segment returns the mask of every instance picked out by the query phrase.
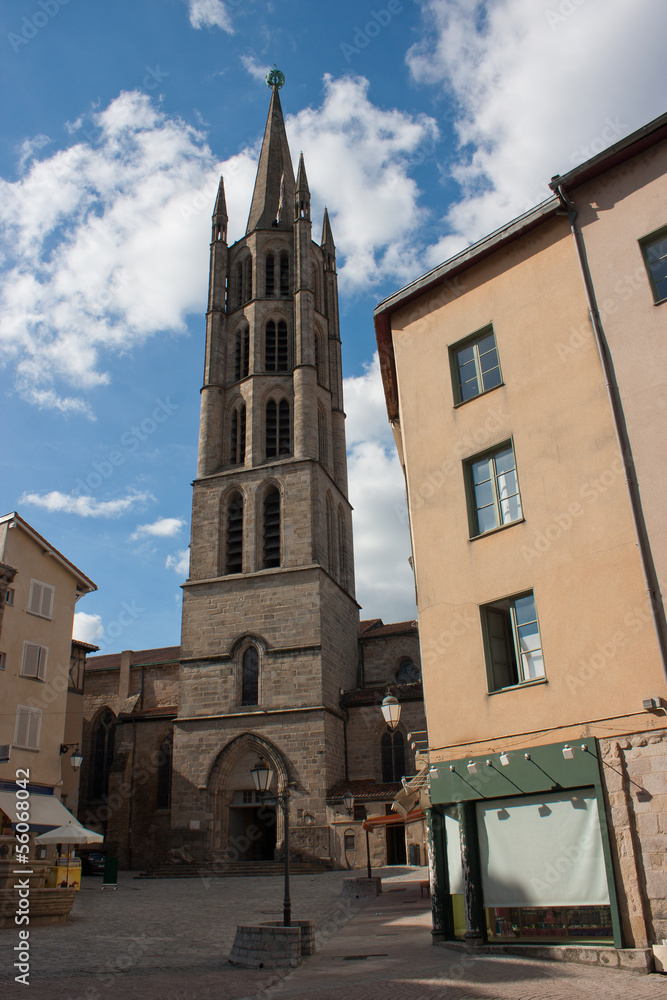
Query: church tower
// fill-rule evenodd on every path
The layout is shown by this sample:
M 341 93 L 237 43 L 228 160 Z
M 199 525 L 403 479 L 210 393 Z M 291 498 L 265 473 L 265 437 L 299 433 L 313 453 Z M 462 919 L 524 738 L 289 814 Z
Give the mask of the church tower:
M 184 586 L 178 717 L 175 722 L 171 828 L 198 860 L 267 859 L 282 847 L 282 820 L 257 804 L 250 771 L 261 755 L 275 772 L 274 790 L 291 789 L 291 845 L 303 855 L 330 856 L 325 791 L 345 776 L 344 719 L 339 693 L 356 685 L 360 618 L 354 592 L 351 510 L 348 498 L 335 247 L 326 209 L 320 245 L 312 241 L 309 186 L 302 154 L 295 180 L 278 91 L 283 76 L 274 72 L 271 100 L 245 236 L 229 247 L 227 241 L 228 215 L 222 178 L 214 207 L 198 466 L 193 492 L 190 576 Z

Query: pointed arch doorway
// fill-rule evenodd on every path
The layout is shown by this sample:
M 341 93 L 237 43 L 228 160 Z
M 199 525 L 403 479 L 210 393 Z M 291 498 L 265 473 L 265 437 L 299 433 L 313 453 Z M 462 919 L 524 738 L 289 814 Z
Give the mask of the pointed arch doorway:
M 219 755 L 210 772 L 209 781 L 213 818 L 211 833 L 211 848 L 214 856 L 227 863 L 272 861 L 281 848 L 284 836 L 284 826 L 281 810 L 274 805 L 263 804 L 255 791 L 251 771 L 260 756 L 270 765 L 275 775 L 271 789 L 275 795 L 287 787 L 288 775 L 285 761 L 281 753 L 272 743 L 254 734 L 246 733 L 231 740 Z

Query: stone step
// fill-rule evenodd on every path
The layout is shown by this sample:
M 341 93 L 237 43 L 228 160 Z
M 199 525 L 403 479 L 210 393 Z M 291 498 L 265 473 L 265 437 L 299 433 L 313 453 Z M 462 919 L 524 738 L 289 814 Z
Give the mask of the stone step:
M 284 861 L 259 861 L 257 862 L 233 862 L 226 864 L 212 862 L 199 864 L 193 863 L 173 863 L 160 865 L 150 870 L 141 872 L 134 878 L 180 878 L 281 876 L 284 871 Z M 333 865 L 330 859 L 307 861 L 291 861 L 290 866 L 290 875 L 318 874 L 333 870 Z

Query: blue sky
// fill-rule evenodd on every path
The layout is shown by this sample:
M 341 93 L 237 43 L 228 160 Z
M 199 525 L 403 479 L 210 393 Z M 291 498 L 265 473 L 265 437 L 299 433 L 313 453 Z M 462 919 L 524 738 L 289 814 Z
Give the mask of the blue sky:
M 181 582 L 185 579 L 202 373 L 210 216 L 220 173 L 225 175 L 232 241 L 243 233 L 270 95 L 263 77 L 275 63 L 287 76 L 281 95 L 293 157 L 304 151 L 313 200 L 314 238 L 319 239 L 323 206 L 327 204 L 338 249 L 351 497 L 355 510 L 357 590 L 363 616 L 396 620 L 415 616 L 401 476 L 387 423 L 374 356 L 373 307 L 384 296 L 546 197 L 548 181 L 664 112 L 667 7 L 662 0 L 387 0 L 326 4 L 303 0 L 14 0 L 0 12 L 0 79 L 4 97 L 0 146 L 0 329 L 4 423 L 0 513 L 16 510 L 97 583 L 99 591 L 81 601 L 74 634 L 111 651 L 179 643 Z

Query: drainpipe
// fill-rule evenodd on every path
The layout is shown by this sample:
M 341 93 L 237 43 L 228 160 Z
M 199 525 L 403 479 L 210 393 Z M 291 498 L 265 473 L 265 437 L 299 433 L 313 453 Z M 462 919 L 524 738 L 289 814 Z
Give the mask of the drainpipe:
M 551 185 L 556 191 L 567 214 L 583 279 L 592 326 L 605 378 L 607 391 L 624 468 L 626 482 L 648 597 L 659 647 L 664 675 L 667 683 L 667 625 L 665 611 L 643 511 L 633 456 L 619 389 L 616 378 L 612 358 L 598 309 L 592 276 L 588 262 L 583 235 L 576 222 L 578 211 L 561 184 L 555 184 L 555 178 Z

